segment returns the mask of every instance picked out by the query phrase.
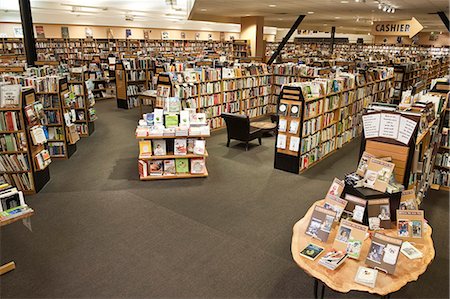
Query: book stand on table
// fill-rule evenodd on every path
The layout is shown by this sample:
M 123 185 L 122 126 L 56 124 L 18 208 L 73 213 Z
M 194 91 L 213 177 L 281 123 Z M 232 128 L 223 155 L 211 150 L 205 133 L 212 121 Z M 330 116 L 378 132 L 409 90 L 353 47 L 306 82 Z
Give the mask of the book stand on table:
M 368 253 L 370 246 L 370 239 L 365 240 L 363 244 L 359 260 L 347 258 L 341 267 L 333 271 L 319 265 L 318 260 L 320 256 L 315 261 L 307 259 L 301 256 L 300 253 L 308 244 L 313 243 L 323 247 L 325 252 L 331 249 L 337 232 L 338 225 L 334 225 L 331 231 L 327 242 L 324 243 L 305 234 L 307 228 L 315 205 L 323 206 L 325 200 L 320 200 L 315 202 L 302 219 L 297 222 L 293 228 L 293 234 L 291 248 L 292 256 L 297 265 L 309 275 L 314 278 L 314 298 L 319 298 L 319 281 L 322 284 L 320 298 L 324 298 L 325 285 L 337 292 L 346 293 L 353 291 L 360 291 L 378 295 L 382 298 L 390 298 L 390 294 L 394 293 L 404 287 L 407 283 L 418 280 L 419 276 L 425 272 L 428 266 L 434 258 L 435 252 L 432 237 L 431 239 L 432 229 L 428 224 L 425 225 L 422 238 L 416 240 L 414 245 L 423 253 L 423 258 L 411 260 L 400 253 L 397 262 L 395 274 L 389 275 L 379 271 L 375 289 L 353 282 L 359 266 L 365 266 L 365 259 Z M 381 232 L 389 236 L 397 237 L 397 230 L 395 229 L 386 229 Z
M 10 218 L 4 220 L 0 220 L 0 227 L 10 224 L 23 219 L 31 217 L 34 213 L 34 212 L 31 208 L 30 211 L 20 215 L 16 217 Z M 0 266 L 0 275 L 2 275 L 11 271 L 15 269 L 15 265 L 14 260 L 10 262 Z

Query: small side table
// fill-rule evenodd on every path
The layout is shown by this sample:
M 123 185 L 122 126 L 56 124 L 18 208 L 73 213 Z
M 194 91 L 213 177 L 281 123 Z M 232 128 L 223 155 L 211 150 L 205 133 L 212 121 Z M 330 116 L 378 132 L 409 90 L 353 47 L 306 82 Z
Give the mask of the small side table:
M 259 129 L 265 134 L 271 133 L 274 134 L 277 126 L 277 124 L 275 123 L 263 121 L 260 121 L 256 122 L 251 122 L 250 125 L 251 126 Z

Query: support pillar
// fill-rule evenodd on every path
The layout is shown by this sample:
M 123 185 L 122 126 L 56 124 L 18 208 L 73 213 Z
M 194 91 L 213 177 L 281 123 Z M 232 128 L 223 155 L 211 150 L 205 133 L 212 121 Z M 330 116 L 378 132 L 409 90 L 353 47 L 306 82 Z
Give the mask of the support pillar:
M 19 0 L 20 11 L 21 19 L 23 34 L 23 42 L 25 50 L 27 62 L 28 66 L 34 66 L 37 59 L 35 40 L 34 33 L 32 17 L 31 11 L 30 0 Z
M 332 26 L 331 31 L 331 39 L 330 50 L 330 54 L 333 54 L 334 50 L 335 35 L 335 31 L 336 27 L 334 26 Z
M 247 17 L 241 17 L 241 28 L 240 39 L 247 40 L 250 42 L 250 56 L 255 57 L 262 57 L 265 55 L 264 36 L 264 17 L 260 16 L 251 16 Z
M 444 11 L 441 11 L 437 12 L 437 13 L 446 27 L 448 32 L 450 32 L 450 27 L 449 20 Z

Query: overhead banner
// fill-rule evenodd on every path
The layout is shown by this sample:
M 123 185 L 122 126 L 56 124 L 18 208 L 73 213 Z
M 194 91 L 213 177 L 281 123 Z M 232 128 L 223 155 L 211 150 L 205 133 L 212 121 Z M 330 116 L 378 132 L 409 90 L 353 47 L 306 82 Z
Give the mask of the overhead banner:
M 372 29 L 372 35 L 393 36 L 407 36 L 411 38 L 423 29 L 423 27 L 414 17 L 410 20 L 394 21 L 378 21 L 374 22 Z

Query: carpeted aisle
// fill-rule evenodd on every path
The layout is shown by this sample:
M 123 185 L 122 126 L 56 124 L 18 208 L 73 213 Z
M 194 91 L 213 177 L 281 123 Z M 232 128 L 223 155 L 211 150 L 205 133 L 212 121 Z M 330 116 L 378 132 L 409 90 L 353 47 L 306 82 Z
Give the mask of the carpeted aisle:
M 302 217 L 311 204 L 325 194 L 333 178 L 340 177 L 356 168 L 359 141 L 353 142 L 302 175 L 294 175 L 273 169 L 274 138 L 264 138 L 262 146 L 254 146 L 247 152 L 235 142 L 227 149 L 225 132 L 216 133 L 206 142 L 209 155 L 207 165 L 210 176 L 206 179 L 174 180 L 139 182 L 137 170 L 138 144 L 134 137 L 134 131 L 139 115 L 139 110 L 118 110 L 114 101 L 103 101 L 96 104 L 99 117 L 94 135 L 79 142 L 77 153 L 68 161 L 54 161 L 51 167 L 51 181 L 40 193 L 26 199 L 37 213 L 32 219 L 33 233 L 19 223 L 1 229 L 1 262 L 15 261 L 18 269 L 1 277 L 0 298 L 64 298 L 157 297 L 284 297 L 311 298 L 313 294 L 313 282 L 291 259 L 290 244 L 293 224 Z M 419 281 L 394 294 L 392 298 L 448 298 L 449 264 L 448 256 L 449 212 L 448 192 L 433 192 L 425 204 L 426 216 L 434 230 L 433 235 L 437 254 L 435 260 Z M 327 289 L 325 298 L 366 298 L 372 297 L 361 293 L 339 294 Z

